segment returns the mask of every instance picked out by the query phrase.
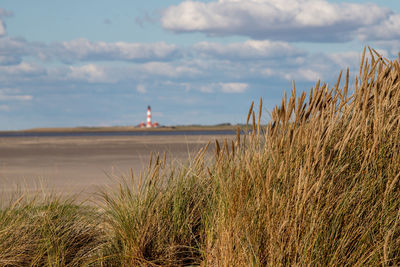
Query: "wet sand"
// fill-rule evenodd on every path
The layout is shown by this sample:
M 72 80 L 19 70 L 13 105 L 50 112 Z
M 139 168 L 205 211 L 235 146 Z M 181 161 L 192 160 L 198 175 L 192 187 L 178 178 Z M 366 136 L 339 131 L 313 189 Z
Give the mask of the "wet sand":
M 123 175 L 130 175 L 130 168 L 136 176 L 148 163 L 150 156 L 150 152 L 163 154 L 167 152 L 167 160 L 172 161 L 176 165 L 183 164 L 210 141 L 217 139 L 232 138 L 232 136 L 201 136 L 197 135 L 183 136 L 172 135 L 174 136 L 130 136 L 118 137 L 114 136 L 106 137 L 64 137 L 0 138 L 0 193 L 15 191 L 17 185 L 24 187 L 24 190 L 36 190 L 40 184 L 62 194 L 78 193 L 85 194 L 97 191 L 100 187 L 112 184 L 114 179 Z M 213 146 L 211 146 L 209 154 L 213 152 Z

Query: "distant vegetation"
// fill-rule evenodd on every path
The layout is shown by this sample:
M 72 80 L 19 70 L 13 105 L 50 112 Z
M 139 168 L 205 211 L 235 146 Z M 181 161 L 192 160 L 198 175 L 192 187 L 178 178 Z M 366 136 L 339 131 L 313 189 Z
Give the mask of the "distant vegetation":
M 239 126 L 244 126 L 239 124 L 233 125 L 229 123 L 220 123 L 222 124 L 210 125 L 185 125 L 167 126 L 163 126 L 151 128 L 143 128 L 132 126 L 118 126 L 96 127 L 88 127 L 84 126 L 78 127 L 71 127 L 49 128 L 36 128 L 19 131 L 0 131 L 0 133 L 15 132 L 43 132 L 47 133 L 58 132 L 124 132 L 147 131 L 193 131 L 208 130 L 212 131 L 225 130 L 235 130 Z
M 309 265 L 332 266 L 342 265 L 373 266 L 400 266 L 400 60 L 388 61 L 371 49 L 369 60 L 363 52 L 360 70 L 352 88 L 349 83 L 349 72 L 345 73 L 344 84 L 340 85 L 341 75 L 333 87 L 318 82 L 306 98 L 305 92 L 297 96 L 294 84 L 290 97 L 283 99 L 281 104 L 272 111 L 272 120 L 265 127 L 260 124 L 262 104 L 257 112 L 251 107 L 248 118 L 250 133 L 244 135 L 238 134 L 235 141 L 216 143 L 215 156 L 212 160 L 205 156 L 205 148 L 184 168 L 169 169 L 165 167 L 165 159 L 154 156 L 141 176 L 122 179 L 117 191 L 100 193 L 100 204 L 91 208 L 55 198 L 28 201 L 22 197 L 0 211 L 0 266 L 83 266 L 180 266 L 191 265 L 214 266 L 305 266 Z

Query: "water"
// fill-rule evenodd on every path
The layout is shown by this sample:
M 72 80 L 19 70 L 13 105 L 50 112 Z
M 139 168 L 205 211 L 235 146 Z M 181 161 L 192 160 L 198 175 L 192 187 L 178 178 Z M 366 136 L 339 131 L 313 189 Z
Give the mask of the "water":
M 102 131 L 96 132 L 97 131 L 89 132 L 8 132 L 0 133 L 0 137 L 78 137 L 101 136 L 170 136 L 177 135 L 181 136 L 194 135 L 232 135 L 236 134 L 236 131 L 230 130 L 198 130 L 194 131 L 133 131 L 129 132 L 125 131 L 101 132 Z

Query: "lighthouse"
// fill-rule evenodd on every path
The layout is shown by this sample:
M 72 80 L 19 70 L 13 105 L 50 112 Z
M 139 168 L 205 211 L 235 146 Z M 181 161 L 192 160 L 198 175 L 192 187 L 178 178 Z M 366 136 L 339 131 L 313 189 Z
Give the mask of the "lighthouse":
M 147 128 L 151 128 L 152 127 L 151 116 L 151 108 L 152 107 L 148 106 L 147 111 L 147 122 L 146 126 Z
M 144 122 L 142 122 L 138 125 L 135 127 L 144 128 L 156 128 L 160 126 L 159 123 L 156 122 L 152 123 L 151 111 L 151 107 L 149 105 L 147 108 L 147 119 L 146 123 Z

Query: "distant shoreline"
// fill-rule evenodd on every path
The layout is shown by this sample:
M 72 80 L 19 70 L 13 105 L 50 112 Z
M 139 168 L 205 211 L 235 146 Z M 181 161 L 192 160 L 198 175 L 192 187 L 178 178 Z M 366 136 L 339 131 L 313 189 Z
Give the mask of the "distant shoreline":
M 230 130 L 235 131 L 238 127 L 242 129 L 243 125 L 216 125 L 208 126 L 196 125 L 190 126 L 166 126 L 155 128 L 140 128 L 132 126 L 122 126 L 100 127 L 71 127 L 49 128 L 36 128 L 21 130 L 8 130 L 0 131 L 1 134 L 14 133 L 78 133 L 103 132 L 164 132 L 195 131 L 228 131 Z

